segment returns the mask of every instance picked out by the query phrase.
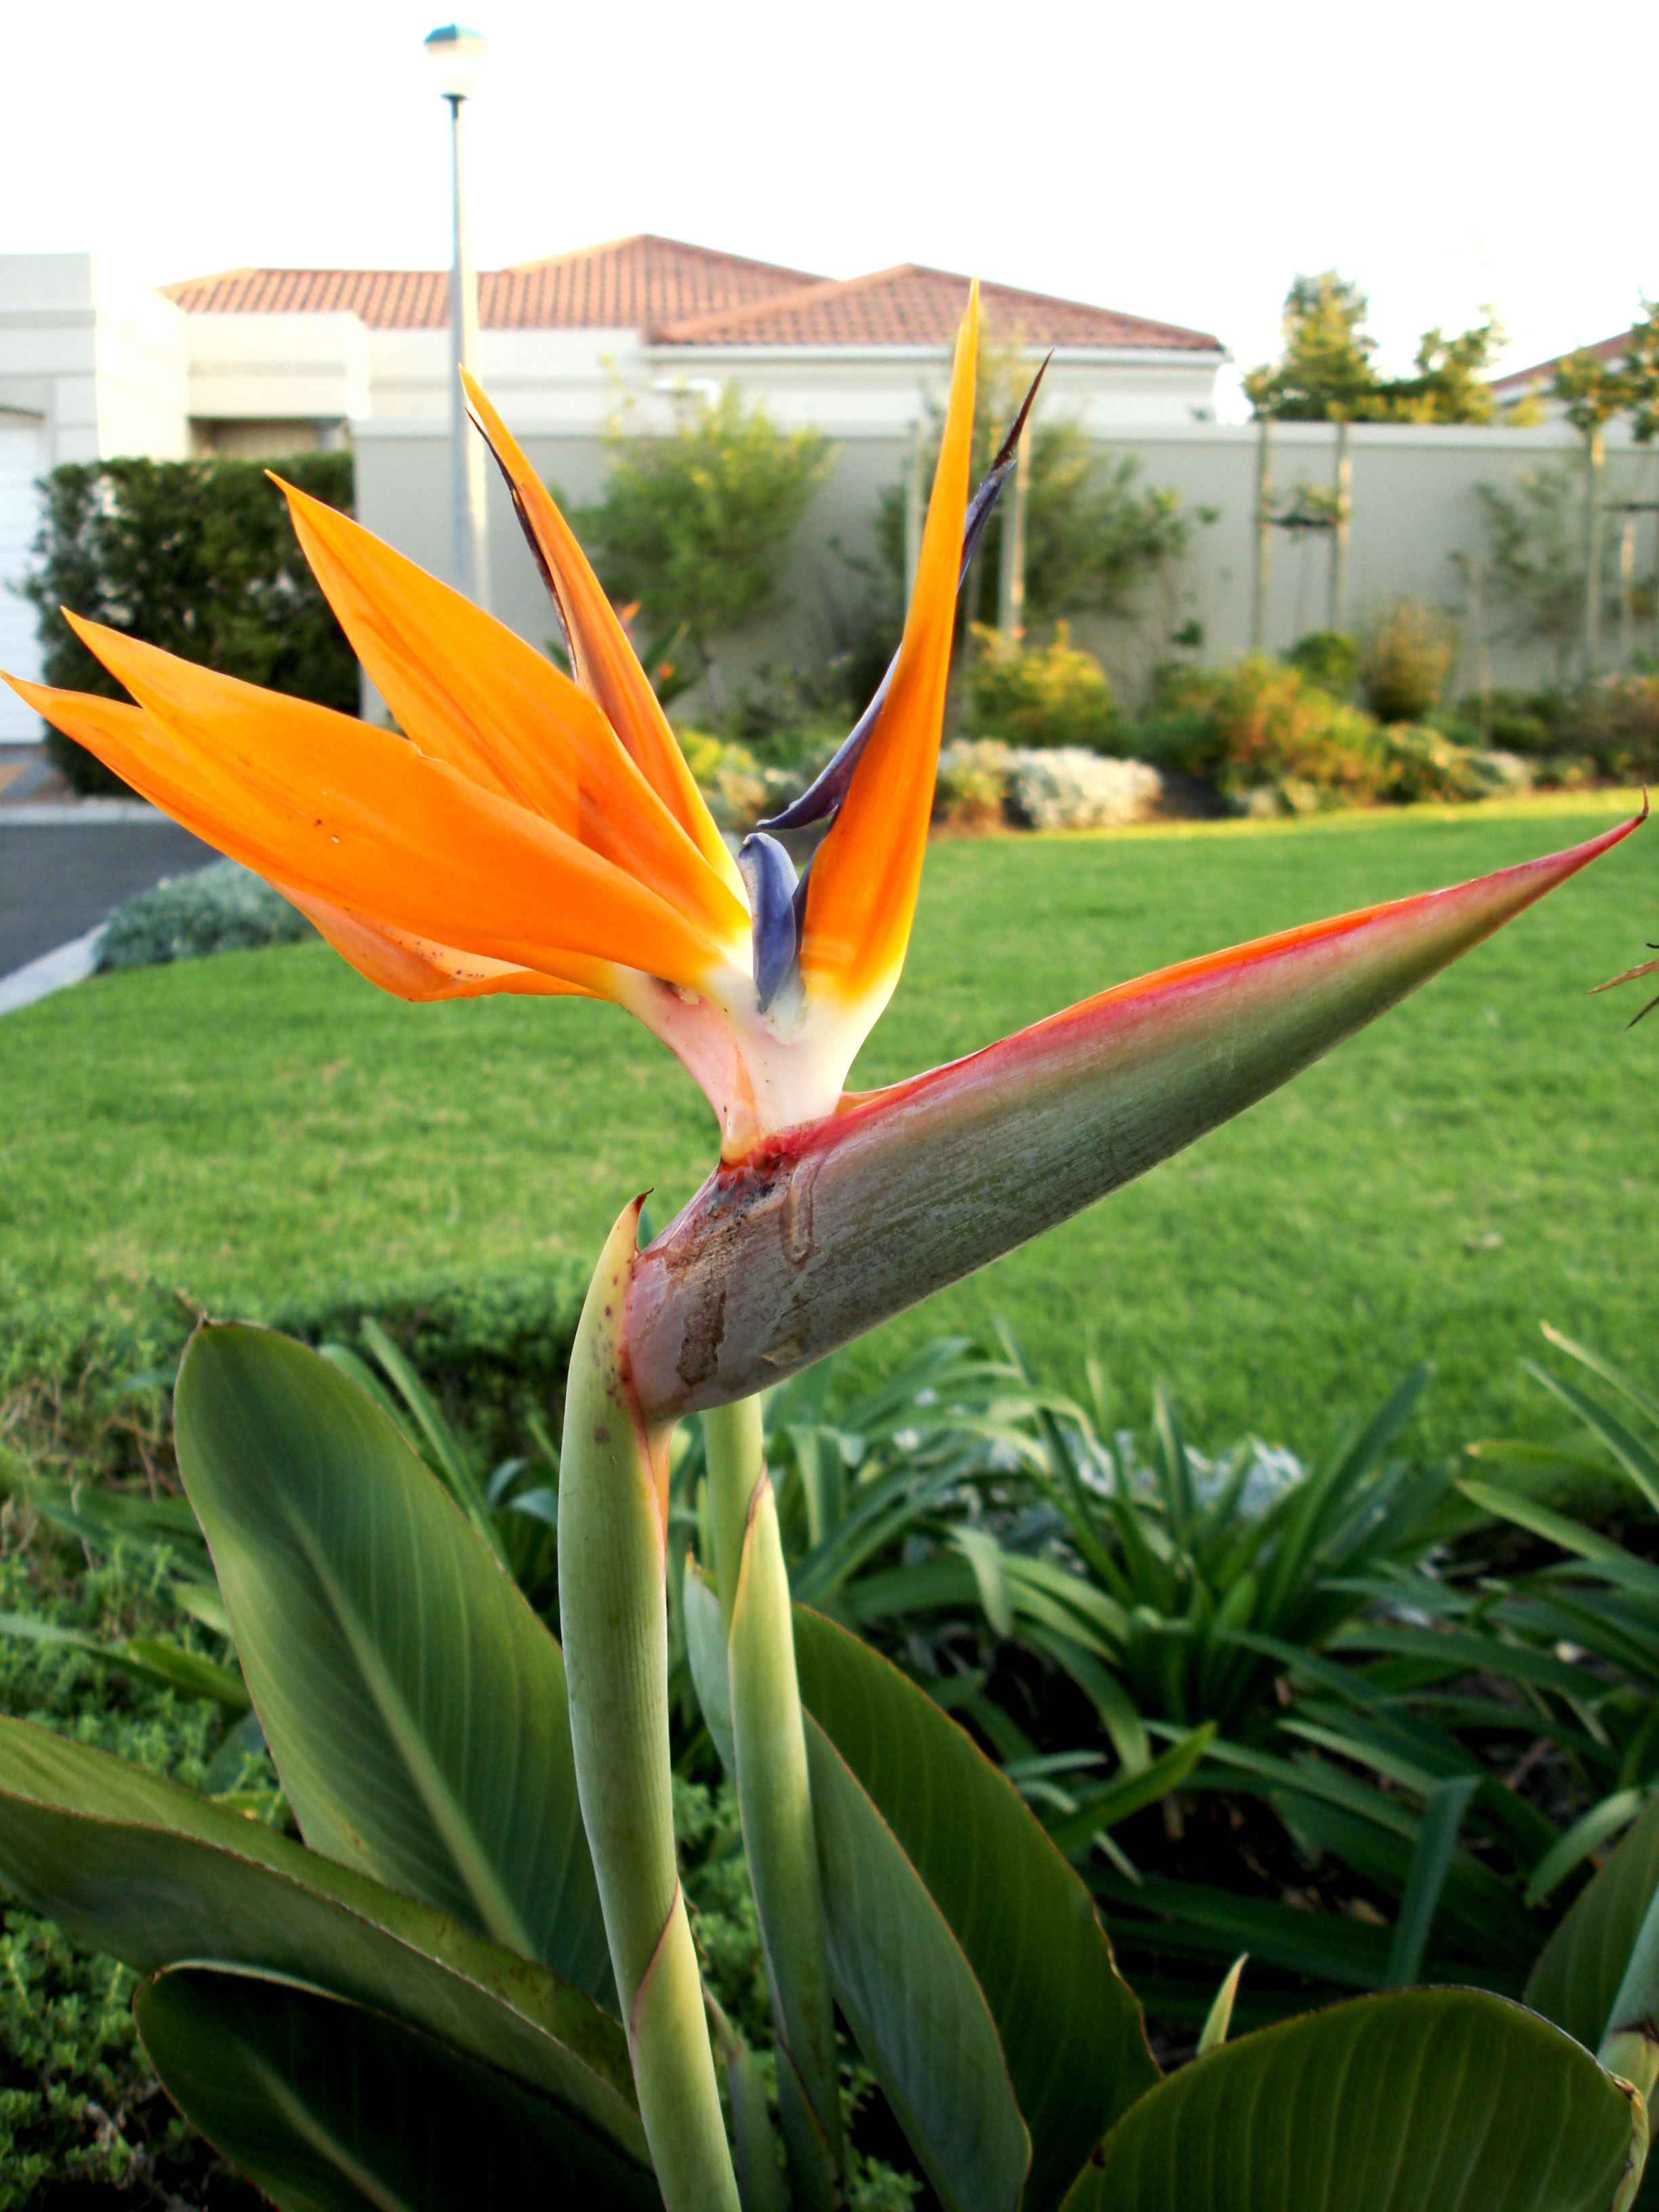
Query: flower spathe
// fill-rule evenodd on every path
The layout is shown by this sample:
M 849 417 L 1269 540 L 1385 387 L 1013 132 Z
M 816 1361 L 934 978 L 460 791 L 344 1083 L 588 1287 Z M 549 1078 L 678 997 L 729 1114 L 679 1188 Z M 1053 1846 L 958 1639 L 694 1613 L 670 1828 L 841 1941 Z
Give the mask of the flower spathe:
M 931 806 L 951 648 L 973 422 L 978 310 L 976 289 L 957 345 L 951 399 L 909 615 L 890 688 L 846 798 L 799 890 L 781 848 L 757 838 L 741 868 L 726 847 L 619 622 L 568 527 L 483 392 L 466 380 L 471 416 L 494 451 L 564 627 L 576 681 L 501 624 L 337 512 L 284 485 L 300 544 L 359 659 L 398 726 L 391 731 L 196 666 L 64 611 L 77 635 L 132 696 L 133 705 L 7 679 L 44 716 L 188 829 L 269 879 L 372 982 L 405 999 L 434 1000 L 510 993 L 594 995 L 625 1006 L 679 1056 L 714 1104 L 727 1159 L 836 1109 L 852 1060 L 896 985 L 915 911 Z

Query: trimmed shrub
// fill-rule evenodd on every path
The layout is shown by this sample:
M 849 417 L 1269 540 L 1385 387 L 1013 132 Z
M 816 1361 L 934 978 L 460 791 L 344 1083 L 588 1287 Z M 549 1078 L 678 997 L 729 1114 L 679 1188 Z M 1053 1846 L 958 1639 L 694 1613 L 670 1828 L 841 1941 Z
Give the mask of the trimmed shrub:
M 1345 633 L 1329 629 L 1306 634 L 1291 649 L 1286 659 L 1317 685 L 1340 698 L 1350 698 L 1358 680 L 1359 649 L 1355 639 Z
M 1383 728 L 1379 734 L 1384 778 L 1379 795 L 1401 803 L 1430 799 L 1467 800 L 1488 795 L 1493 785 L 1475 766 L 1476 755 L 1434 728 L 1422 725 L 1398 724 Z
M 112 918 L 98 946 L 97 972 L 116 971 L 208 956 L 216 952 L 299 941 L 315 933 L 309 921 L 259 877 L 234 861 L 224 860 L 189 875 L 168 879 L 124 904 Z
M 1016 755 L 1007 810 L 1016 821 L 1035 829 L 1084 829 L 1119 825 L 1142 820 L 1155 811 L 1164 794 L 1164 780 L 1158 769 L 1139 760 L 1109 758 L 1077 748 L 1053 748 Z
M 1149 755 L 1159 764 L 1209 781 L 1230 799 L 1287 783 L 1305 787 L 1320 805 L 1361 803 L 1379 795 L 1386 776 L 1375 724 L 1362 711 L 1344 703 L 1287 664 L 1256 654 L 1228 669 L 1170 668 L 1163 675 L 1155 713 L 1141 732 Z
M 961 830 L 989 828 L 1005 822 L 1011 782 L 1019 755 L 996 738 L 958 743 L 941 750 L 933 811 L 933 822 Z
M 1455 659 L 1455 643 L 1450 626 L 1443 616 L 1417 602 L 1401 599 L 1368 628 L 1358 656 L 1358 678 L 1364 705 L 1380 722 L 1413 724 L 1425 720 L 1437 704 Z
M 1113 751 L 1123 726 L 1108 678 L 1097 659 L 1071 644 L 1068 626 L 1061 622 L 1048 646 L 1024 646 L 980 625 L 973 627 L 977 648 L 965 672 L 966 726 L 971 735 L 997 738 L 1023 748 L 1083 748 L 1097 752 Z
M 356 659 L 296 545 L 283 498 L 257 461 L 222 458 L 187 462 L 126 459 L 59 465 L 46 481 L 46 515 L 34 549 L 39 565 L 21 588 L 37 609 L 46 684 L 119 699 L 126 694 L 63 621 L 60 606 L 209 668 L 355 715 L 359 697 Z M 295 454 L 283 464 L 293 483 L 331 507 L 351 512 L 354 465 L 349 451 Z M 92 756 L 57 732 L 47 732 L 48 755 L 77 791 L 123 793 L 125 786 Z

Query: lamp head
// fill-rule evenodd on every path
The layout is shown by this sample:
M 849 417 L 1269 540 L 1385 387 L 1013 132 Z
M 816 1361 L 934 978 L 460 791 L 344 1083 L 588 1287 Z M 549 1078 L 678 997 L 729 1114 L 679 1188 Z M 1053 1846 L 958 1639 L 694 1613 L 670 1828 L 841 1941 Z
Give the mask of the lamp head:
M 487 41 L 477 31 L 452 23 L 433 30 L 423 41 L 424 51 L 433 60 L 439 76 L 439 88 L 442 97 L 455 102 L 472 97 L 477 75 L 487 52 Z

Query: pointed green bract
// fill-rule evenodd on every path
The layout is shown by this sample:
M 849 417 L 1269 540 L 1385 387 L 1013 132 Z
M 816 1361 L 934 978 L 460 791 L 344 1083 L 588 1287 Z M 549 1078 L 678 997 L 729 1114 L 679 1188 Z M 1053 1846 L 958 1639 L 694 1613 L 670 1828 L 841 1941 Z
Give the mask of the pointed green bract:
M 653 2212 L 660 2202 L 653 2177 L 556 2106 L 501 2073 L 388 2016 L 290 1978 L 194 1961 L 167 1971 L 141 1986 L 133 2008 L 146 2051 L 171 2096 L 201 2132 L 287 2212 L 454 2212 L 457 2207 L 562 2203 Z
M 316 1353 L 267 1329 L 206 1326 L 196 1334 L 181 1368 L 175 1406 L 179 1470 L 209 1541 L 246 1678 L 285 1790 L 307 1843 L 547 1965 L 603 2002 L 615 2005 L 593 1876 L 577 1802 L 563 1666 L 558 1647 L 437 1481 L 380 1409 Z
M 592 1279 L 572 1348 L 566 1397 L 558 1523 L 561 1615 L 568 1655 L 572 1739 L 583 1822 L 592 1847 L 609 1949 L 627 2024 L 643 2123 L 668 2212 L 739 2212 L 736 2184 L 726 2145 L 697 1965 L 678 1881 L 673 1831 L 668 1706 L 665 1512 L 666 1437 L 653 1437 L 641 1422 L 628 1376 L 626 1314 L 639 1211 L 631 1204 L 617 1220 Z
M 150 1975 L 182 1959 L 204 1958 L 291 1975 L 404 2021 L 563 2105 L 586 2126 L 609 2135 L 621 2156 L 643 2169 L 647 2163 L 621 2028 L 589 1998 L 535 1963 L 485 1941 L 432 1906 L 398 1894 L 184 1787 L 27 1723 L 0 1718 L 0 1881 L 81 1941 Z
M 1176 2075 L 1136 2106 L 1109 2135 L 1066 2200 L 1066 2212 L 1624 2212 L 1638 2185 L 1646 2144 L 1646 2111 L 1577 2044 L 1547 2022 L 1505 2000 L 1470 1990 L 1441 1989 L 1366 1998 L 1243 2037 Z
M 838 2066 L 807 1754 L 794 1659 L 788 1577 L 781 1542 L 773 1486 L 757 1457 L 729 1635 L 728 1668 L 738 1802 L 775 2021 L 780 2112 L 800 2212 L 835 2212 L 845 2164 Z
M 961 1061 L 860 1099 L 716 1174 L 640 1261 L 629 1323 L 635 1389 L 651 1418 L 716 1405 L 771 1384 L 1119 1188 L 1278 1087 L 1629 834 L 1633 822 L 1565 852 L 1457 887 L 1301 928 L 1120 986 Z
M 998 2029 L 1010 2079 L 1034 2148 L 1025 2212 L 1040 2212 L 1058 2202 L 1089 2150 L 1117 2117 L 1158 2081 L 1136 2001 L 1118 1973 L 1088 1893 L 1008 1782 L 938 1705 L 871 1649 L 807 1608 L 795 1608 L 795 1644 L 803 1703 L 896 1842 L 963 1951 Z M 826 1899 L 848 1878 L 819 1827 Z

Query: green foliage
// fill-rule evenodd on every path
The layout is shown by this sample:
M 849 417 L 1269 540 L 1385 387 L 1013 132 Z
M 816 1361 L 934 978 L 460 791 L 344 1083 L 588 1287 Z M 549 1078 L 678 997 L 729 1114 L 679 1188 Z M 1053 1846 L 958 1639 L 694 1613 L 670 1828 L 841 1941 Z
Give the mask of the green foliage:
M 1385 773 L 1380 795 L 1402 804 L 1429 800 L 1469 800 L 1492 795 L 1492 786 L 1474 753 L 1430 726 L 1395 723 L 1378 732 Z
M 1292 811 L 1310 811 L 1296 801 L 1303 791 L 1313 795 L 1314 805 L 1352 804 L 1376 797 L 1383 783 L 1383 770 L 1372 720 L 1314 684 L 1299 668 L 1256 654 L 1226 670 L 1168 667 L 1143 736 L 1153 759 L 1212 783 L 1227 796 L 1291 787 Z
M 1139 462 L 1097 444 L 1077 422 L 1043 420 L 1040 400 L 1031 427 L 1025 525 L 1025 611 L 1028 623 L 1042 625 L 1084 611 L 1127 617 L 1147 583 L 1172 571 L 1189 545 L 1194 519 L 1182 512 L 1178 493 L 1137 486 Z M 984 473 L 1018 408 L 1030 368 L 993 348 L 981 352 L 971 467 L 975 482 Z M 963 627 L 984 618 L 994 607 L 1008 495 L 1006 489 L 985 532 L 962 596 L 959 622 Z M 904 574 L 906 487 L 902 481 L 882 493 L 876 516 L 877 542 L 886 573 L 895 643 Z M 937 427 L 921 453 L 923 486 L 930 486 L 939 448 Z
M 1088 437 L 1079 423 L 1044 423 L 1033 431 L 1026 521 L 1026 608 L 1028 619 L 1040 623 L 1085 610 L 1121 616 L 1130 612 L 1139 588 L 1177 563 L 1190 544 L 1193 524 L 1174 491 L 1137 488 L 1138 464 L 1133 456 L 1113 457 Z
M 170 2108 L 140 2047 L 129 2008 L 137 1976 L 112 1958 L 72 1945 L 50 1918 L 10 1905 L 0 1940 L 0 2209 L 51 2200 L 52 2190 L 103 2184 L 167 2190 L 179 2202 L 252 2209 L 255 2202 Z M 202 1788 L 225 1723 L 218 1709 L 114 1668 L 74 1643 L 0 1637 L 0 1709 Z M 67 1575 L 68 1560 L 37 1540 L 27 1553 L 0 1559 L 0 1611 L 100 1642 L 138 1634 L 201 1652 L 220 1648 L 175 1608 L 164 1563 L 128 1548 L 104 1549 L 101 1564 Z
M 1071 644 L 1068 628 L 1062 621 L 1048 646 L 1026 645 L 981 627 L 975 628 L 975 650 L 965 673 L 968 731 L 1019 747 L 1079 747 L 1099 751 L 1115 750 L 1121 720 L 1108 680 L 1097 659 Z
M 1380 722 L 1413 723 L 1427 720 L 1438 702 L 1455 655 L 1455 640 L 1445 618 L 1420 603 L 1401 599 L 1368 626 L 1359 650 L 1358 681 L 1364 704 Z
M 1553 653 L 1558 683 L 1564 681 L 1570 659 L 1583 637 L 1586 562 L 1583 473 L 1559 466 L 1516 472 L 1513 495 L 1486 483 L 1476 486 L 1487 534 L 1492 592 L 1504 616 L 1503 635 L 1534 640 Z M 1603 587 L 1607 615 L 1616 611 L 1617 550 L 1610 533 L 1602 533 Z
M 140 2046 L 130 2006 L 137 1978 L 125 1966 L 75 1948 L 52 1923 L 20 1910 L 9 1910 L 0 1939 L 0 2212 L 15 2212 L 74 2187 L 166 2190 L 173 2203 L 206 2203 L 210 2179 L 215 2204 L 254 2207 L 254 2193 L 238 2185 L 168 2104 Z
M 613 599 L 637 603 L 647 625 L 666 636 L 683 631 L 705 670 L 714 639 L 738 629 L 769 604 L 783 549 L 831 465 L 831 448 L 815 430 L 780 431 L 759 407 L 745 412 L 736 385 L 727 385 L 716 403 L 700 397 L 671 434 L 648 437 L 617 428 L 607 435 L 611 469 L 603 500 L 573 514 L 572 521 Z
M 1643 2170 L 1646 2113 L 1634 2117 L 1628 2093 L 1573 2041 L 1519 2008 L 1469 1990 L 1445 1990 L 1375 1998 L 1249 2036 L 1189 2066 L 1145 2097 L 1109 2136 L 1066 2202 L 1066 2212 L 1285 2212 L 1316 2203 L 1364 2212 L 1625 2212 Z
M 176 1399 L 180 1473 L 210 1542 L 237 1648 L 288 1793 L 308 1840 L 331 1856 L 436 1904 L 459 1921 L 545 1964 L 603 2003 L 615 2002 L 591 1866 L 580 1834 L 560 1651 L 500 1568 L 492 1519 L 468 1477 L 457 1485 L 465 1520 L 452 1510 L 393 1423 L 330 1364 L 275 1334 L 229 1327 L 199 1333 L 181 1370 Z M 427 1601 L 411 1618 L 404 1594 L 423 1587 Z
M 310 921 L 253 872 L 232 860 L 222 860 L 195 873 L 168 880 L 127 902 L 113 915 L 98 945 L 98 971 L 111 972 L 273 944 L 301 941 L 314 933 Z
M 1298 641 L 1285 658 L 1315 684 L 1340 699 L 1351 696 L 1358 682 L 1359 672 L 1359 647 L 1354 638 L 1341 631 L 1319 630 L 1309 633 Z
M 354 714 L 358 706 L 356 658 L 297 549 L 283 497 L 258 463 L 234 459 L 188 461 L 117 459 L 60 465 L 47 479 L 45 520 L 34 548 L 38 564 L 22 587 L 37 609 L 47 684 L 122 699 L 126 694 L 63 622 L 59 606 L 222 672 Z M 296 455 L 283 463 L 284 473 L 299 489 L 344 512 L 351 509 L 354 463 L 349 451 Z M 49 732 L 47 749 L 78 790 L 120 790 L 121 783 L 71 741 Z
M 1437 326 L 1424 333 L 1414 360 L 1415 374 L 1396 378 L 1382 377 L 1373 365 L 1376 342 L 1364 329 L 1370 303 L 1357 284 L 1331 270 L 1296 277 L 1286 297 L 1283 326 L 1285 348 L 1279 362 L 1248 373 L 1243 386 L 1257 415 L 1284 420 L 1485 423 L 1492 420 L 1493 405 L 1483 378 L 1504 343 L 1503 332 L 1489 310 L 1483 322 L 1449 339 Z

